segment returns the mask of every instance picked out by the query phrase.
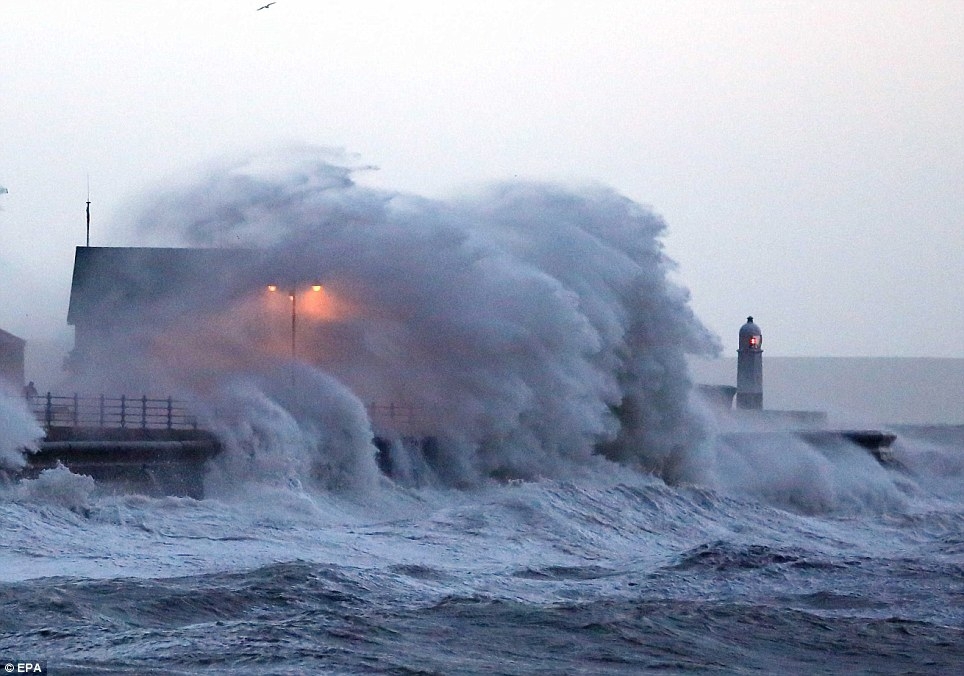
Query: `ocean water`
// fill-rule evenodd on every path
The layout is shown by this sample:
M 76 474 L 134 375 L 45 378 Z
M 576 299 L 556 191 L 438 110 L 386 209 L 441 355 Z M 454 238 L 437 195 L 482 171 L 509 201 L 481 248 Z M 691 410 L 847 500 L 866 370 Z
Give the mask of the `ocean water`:
M 386 479 L 368 489 L 325 491 L 249 480 L 204 500 L 118 495 L 62 468 L 0 490 L 0 658 L 44 661 L 54 674 L 345 674 L 922 673 L 959 674 L 964 666 L 964 455 L 960 428 L 936 428 L 923 437 L 905 429 L 893 447 L 897 464 L 885 468 L 855 446 L 818 450 L 800 443 L 709 441 L 703 458 L 714 469 L 705 482 L 675 485 L 600 459 L 582 465 L 565 478 L 488 483 L 469 489 L 399 486 Z
M 813 448 L 785 431 L 732 429 L 692 396 L 687 358 L 719 355 L 724 345 L 696 317 L 661 239 L 668 226 L 656 212 L 608 188 L 511 181 L 438 199 L 367 187 L 353 181 L 357 160 L 327 149 L 300 147 L 228 158 L 179 175 L 175 184 L 150 190 L 128 224 L 137 243 L 180 248 L 246 248 L 253 264 L 206 253 L 202 261 L 164 250 L 88 249 L 80 257 L 83 296 L 65 393 L 154 393 L 182 400 L 226 448 L 204 476 L 206 500 L 121 495 L 61 468 L 0 488 L 0 659 L 44 661 L 52 673 L 183 674 L 312 674 L 963 673 L 964 662 L 964 443 L 958 427 L 902 434 L 886 467 L 852 444 Z M 0 470 L 18 469 L 23 444 L 44 436 L 16 390 L 0 402 Z M 432 447 L 393 449 L 393 481 L 379 473 L 371 441 L 373 434 L 434 437 Z M 873 393 L 907 370 L 856 370 Z M 943 388 L 925 419 L 964 422 L 937 404 L 961 399 Z M 821 395 L 862 401 L 865 390 L 845 392 L 833 382 L 817 384 Z M 939 381 L 908 380 L 905 392 Z M 265 285 L 281 284 L 289 293 L 270 294 Z M 874 409 L 885 420 L 915 422 Z M 396 418 L 394 403 L 412 414 Z

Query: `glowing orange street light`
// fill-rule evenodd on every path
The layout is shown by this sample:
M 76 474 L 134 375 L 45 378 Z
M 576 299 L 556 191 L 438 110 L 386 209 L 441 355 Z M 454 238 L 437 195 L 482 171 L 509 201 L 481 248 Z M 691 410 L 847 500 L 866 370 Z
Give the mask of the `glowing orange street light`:
M 296 290 L 293 286 L 288 293 L 291 304 L 291 358 L 292 362 L 291 371 L 291 378 L 292 388 L 294 388 L 295 380 L 296 340 L 297 312 L 296 305 Z M 269 292 L 277 292 L 279 288 L 277 284 L 268 284 L 267 288 Z M 316 283 L 311 285 L 312 292 L 320 292 L 322 289 L 322 285 Z

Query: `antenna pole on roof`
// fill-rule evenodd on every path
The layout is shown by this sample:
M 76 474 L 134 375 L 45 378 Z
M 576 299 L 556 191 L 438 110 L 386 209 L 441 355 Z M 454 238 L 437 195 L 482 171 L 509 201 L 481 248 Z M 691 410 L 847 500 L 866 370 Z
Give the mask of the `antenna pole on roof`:
M 87 191 L 86 214 L 86 246 L 89 247 L 90 245 L 90 203 L 91 205 L 90 196 L 90 188 L 89 173 L 87 176 Z

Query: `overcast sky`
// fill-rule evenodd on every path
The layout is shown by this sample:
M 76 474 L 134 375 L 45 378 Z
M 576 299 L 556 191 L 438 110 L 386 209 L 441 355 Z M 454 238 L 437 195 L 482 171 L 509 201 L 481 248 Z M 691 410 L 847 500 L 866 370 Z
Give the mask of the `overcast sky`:
M 138 245 L 125 226 L 138 195 L 220 156 L 296 143 L 339 147 L 380 168 L 359 179 L 369 185 L 436 197 L 495 180 L 518 178 L 606 184 L 664 216 L 670 228 L 664 242 L 697 314 L 733 353 L 737 329 L 750 313 L 764 331 L 764 346 L 771 355 L 964 357 L 964 1 L 861 2 L 649 2 L 280 0 L 264 11 L 259 0 L 35 1 L 0 3 L 0 184 L 10 192 L 0 195 L 0 327 L 32 341 L 70 337 L 65 323 L 74 247 L 84 243 L 84 213 L 89 175 L 93 245 Z

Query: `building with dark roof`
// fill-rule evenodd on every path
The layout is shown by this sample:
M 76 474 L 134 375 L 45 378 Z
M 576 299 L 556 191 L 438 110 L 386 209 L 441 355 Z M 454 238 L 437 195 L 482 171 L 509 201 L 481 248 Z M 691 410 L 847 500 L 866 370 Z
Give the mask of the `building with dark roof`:
M 116 361 L 137 354 L 136 348 L 169 322 L 189 314 L 217 308 L 241 294 L 250 286 L 245 280 L 258 278 L 259 257 L 255 251 L 241 249 L 117 247 L 76 247 L 67 322 L 75 329 L 74 348 L 65 365 L 74 373 L 105 359 Z

